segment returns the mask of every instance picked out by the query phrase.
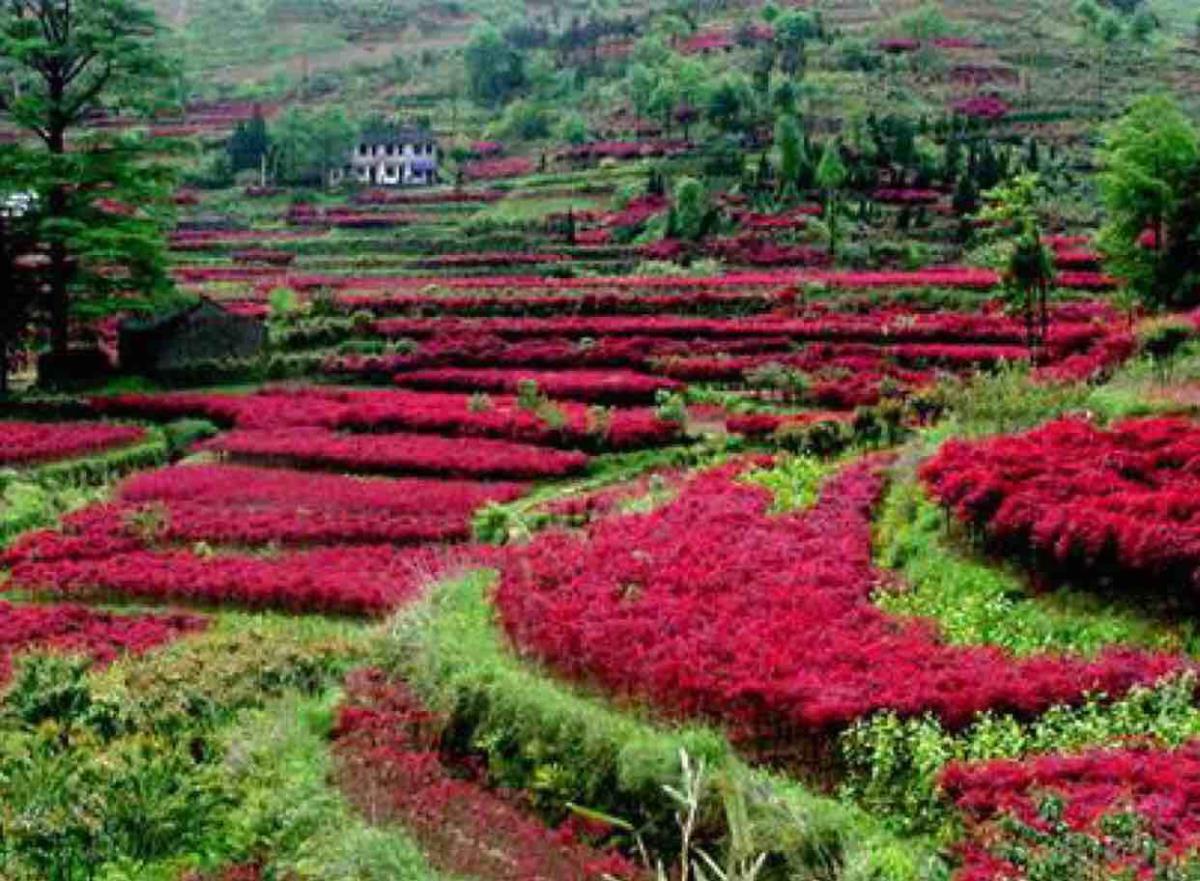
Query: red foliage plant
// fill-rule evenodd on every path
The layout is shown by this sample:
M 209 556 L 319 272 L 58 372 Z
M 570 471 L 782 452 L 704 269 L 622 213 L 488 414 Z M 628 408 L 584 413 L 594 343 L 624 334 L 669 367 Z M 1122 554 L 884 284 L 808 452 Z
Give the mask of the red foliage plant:
M 309 426 L 365 432 L 400 431 L 470 437 L 489 437 L 550 446 L 625 449 L 666 443 L 678 437 L 678 426 L 663 421 L 647 408 L 623 408 L 604 413 L 602 421 L 584 405 L 567 402 L 555 404 L 562 421 L 552 424 L 520 405 L 515 397 L 500 394 L 481 401 L 464 394 L 427 393 L 395 389 L 369 390 L 307 386 L 289 387 L 270 387 L 251 395 L 192 393 L 132 394 L 93 398 L 90 403 L 98 412 L 154 419 L 170 419 L 186 416 L 201 416 L 225 425 L 257 429 Z M 390 365 L 384 372 L 390 375 L 396 369 Z
M 222 453 L 241 461 L 281 463 L 296 467 L 392 474 L 405 474 L 477 478 L 534 479 L 560 477 L 583 470 L 587 463 L 587 456 L 581 452 L 553 449 L 492 439 L 456 438 L 417 434 L 348 434 L 315 427 L 239 429 L 209 440 L 200 448 Z
M 12 657 L 18 653 L 34 651 L 83 655 L 102 663 L 110 662 L 123 653 L 141 653 L 206 626 L 206 619 L 193 615 L 122 615 L 96 611 L 78 605 L 49 605 L 17 606 L 0 601 L 0 685 L 10 678 Z
M 403 683 L 388 681 L 380 671 L 360 670 L 348 677 L 346 702 L 340 707 L 333 734 L 340 784 L 354 803 L 377 818 L 397 821 L 413 834 L 432 865 L 441 871 L 488 881 L 598 881 L 602 878 L 633 879 L 646 876 L 618 853 L 601 851 L 576 839 L 571 827 L 553 830 L 518 807 L 515 799 L 488 789 L 481 780 L 462 775 L 469 769 L 464 761 L 453 767 L 439 745 L 444 720 L 424 706 Z
M 145 439 L 144 428 L 91 423 L 49 423 L 0 421 L 0 465 L 22 465 L 61 460 L 129 445 Z
M 518 177 L 530 174 L 536 169 L 533 161 L 525 157 L 509 157 L 507 158 L 483 159 L 465 163 L 462 167 L 463 176 L 470 180 L 492 180 L 505 178 Z
M 496 598 L 502 624 L 516 647 L 569 677 L 647 702 L 670 716 L 706 718 L 724 724 L 734 738 L 753 747 L 792 748 L 816 741 L 871 713 L 890 709 L 907 718 L 929 713 L 958 729 L 986 710 L 1033 717 L 1054 704 L 1076 702 L 1092 691 L 1116 696 L 1182 668 L 1183 659 L 1114 648 L 1093 660 L 1049 655 L 1017 659 L 996 647 L 965 647 L 943 644 L 931 623 L 894 618 L 870 601 L 883 576 L 872 567 L 870 511 L 882 488 L 881 461 L 867 459 L 831 477 L 813 509 L 772 516 L 768 490 L 739 480 L 736 463 L 701 473 L 684 485 L 674 500 L 650 513 L 599 521 L 580 536 L 551 530 L 505 559 Z
M 129 549 L 130 539 L 100 548 L 86 537 L 76 543 L 88 549 L 90 555 L 40 556 L 36 545 L 26 547 L 22 557 L 14 560 L 10 551 L 11 588 L 75 596 L 118 596 L 159 601 L 178 601 L 351 615 L 385 614 L 418 594 L 424 585 L 467 561 L 469 554 L 436 546 L 396 547 L 375 545 L 327 547 L 273 554 L 213 553 L 191 548 Z
M 415 388 L 456 391 L 469 390 L 510 393 L 517 392 L 523 382 L 535 382 L 538 390 L 552 398 L 563 398 L 596 403 L 625 404 L 642 404 L 652 402 L 659 391 L 682 391 L 683 384 L 669 378 L 618 370 L 593 371 L 589 370 L 547 371 L 496 369 L 441 368 L 432 370 L 419 370 L 397 374 L 396 383 Z
M 141 474 L 125 482 L 119 490 L 119 504 L 108 508 L 104 519 L 122 535 L 137 531 L 139 511 L 161 517 L 154 539 L 167 542 L 204 541 L 238 545 L 258 543 L 307 544 L 405 543 L 462 540 L 470 536 L 470 519 L 474 511 L 490 502 L 512 501 L 527 489 L 520 483 L 488 483 L 450 480 L 361 478 L 229 465 L 190 465 Z
M 1081 419 L 1062 419 L 1027 433 L 972 442 L 949 441 L 920 471 L 932 494 L 963 520 L 982 530 L 990 542 L 1002 551 L 1035 558 L 1040 567 L 1065 577 L 1123 579 L 1131 586 L 1167 583 L 1200 591 L 1200 428 L 1187 419 L 1162 418 L 1125 421 L 1106 431 Z
M 1145 745 L 1092 751 L 1077 755 L 1049 755 L 1021 761 L 1002 760 L 973 764 L 953 763 L 942 772 L 942 789 L 966 817 L 969 835 L 960 848 L 963 861 L 955 876 L 956 881 L 994 881 L 1024 878 L 1021 868 L 1005 856 L 1012 839 L 1001 821 L 1007 816 L 1044 833 L 1051 829 L 1038 808 L 1048 796 L 1062 799 L 1062 820 L 1071 830 L 1094 838 L 1099 854 L 1111 847 L 1111 837 L 1101 826 L 1105 817 L 1132 813 L 1141 824 L 1141 831 L 1160 845 L 1168 857 L 1195 853 L 1200 847 L 1200 742 L 1194 741 L 1174 750 Z M 1155 873 L 1143 854 L 1120 853 L 1107 867 L 1113 877 L 1152 877 Z

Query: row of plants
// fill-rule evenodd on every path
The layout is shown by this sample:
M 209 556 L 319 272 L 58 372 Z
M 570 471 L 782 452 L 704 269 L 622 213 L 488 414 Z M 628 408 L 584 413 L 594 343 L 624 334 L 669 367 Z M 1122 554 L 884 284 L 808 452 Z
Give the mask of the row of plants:
M 190 547 L 148 548 L 122 533 L 98 545 L 88 535 L 77 536 L 69 532 L 35 535 L 9 549 L 6 555 L 9 589 L 76 598 L 132 600 L 154 602 L 183 602 L 204 607 L 264 608 L 343 615 L 380 615 L 415 597 L 432 578 L 460 563 L 460 554 L 437 545 L 390 546 L 384 545 L 337 545 L 265 553 L 260 550 L 218 552 L 201 541 Z M 105 529 L 101 537 L 113 536 Z
M 145 430 L 139 427 L 96 423 L 60 423 L 5 421 L 0 432 L 0 467 L 25 466 L 74 458 L 120 447 L 132 446 L 148 439 Z
M 543 386 L 526 382 L 513 388 L 519 395 L 422 393 L 397 389 L 357 389 L 309 386 L 278 386 L 240 395 L 193 392 L 114 395 L 90 398 L 90 405 L 96 412 L 158 420 L 198 415 L 226 426 L 251 429 L 311 426 L 360 432 L 403 431 L 467 437 L 485 437 L 544 445 L 617 450 L 656 445 L 676 440 L 678 429 L 645 408 L 590 408 L 566 401 L 547 402 Z
M 809 318 L 781 315 L 731 319 L 674 316 L 669 314 L 626 316 L 587 316 L 463 318 L 386 318 L 374 322 L 374 330 L 384 336 L 418 338 L 440 333 L 487 333 L 512 338 L 547 336 L 600 337 L 610 335 L 735 338 L 782 335 L 797 341 L 896 343 L 911 342 L 956 342 L 966 340 L 976 343 L 1023 344 L 1029 335 L 1023 320 L 997 312 L 930 312 L 909 308 L 879 306 L 865 313 L 833 312 Z M 1095 302 L 1057 307 L 1050 316 L 1046 345 L 1065 354 L 1081 349 L 1110 329 L 1105 326 L 1116 318 L 1108 306 Z
M 535 480 L 560 477 L 585 470 L 589 457 L 581 452 L 485 438 L 462 438 L 410 433 L 344 433 L 316 427 L 299 426 L 262 429 L 235 429 L 204 443 L 200 449 L 220 453 L 239 462 L 284 464 L 293 467 L 372 473 L 426 475 L 454 478 Z
M 372 479 L 230 465 L 186 464 L 137 475 L 117 487 L 113 502 L 96 505 L 64 518 L 59 532 L 44 533 L 17 543 L 16 553 L 45 560 L 71 555 L 77 558 L 153 546 L 205 543 L 221 546 L 355 544 L 407 544 L 468 539 L 473 512 L 484 504 L 511 501 L 527 491 L 524 484 L 418 479 Z
M 933 628 L 882 613 L 870 600 L 882 576 L 871 562 L 870 514 L 883 486 L 880 462 L 869 459 L 848 468 L 826 483 L 818 503 L 807 511 L 770 517 L 770 493 L 736 479 L 740 467 L 728 466 L 700 474 L 683 485 L 675 499 L 649 513 L 597 522 L 578 536 L 551 530 L 512 552 L 496 594 L 504 627 L 518 647 L 570 679 L 599 685 L 619 696 L 649 704 L 667 716 L 716 720 L 748 748 L 785 756 L 797 767 L 828 768 L 829 737 L 864 716 L 890 710 L 904 717 L 936 716 L 952 729 L 966 726 L 981 711 L 1010 712 L 1029 719 L 1060 703 L 1077 703 L 1096 690 L 1114 696 L 1188 666 L 1180 656 L 1113 647 L 1092 659 L 1048 654 L 1017 658 L 998 648 L 947 645 Z M 794 634 L 820 631 L 821 640 L 797 640 Z
M 934 496 L 960 519 L 970 524 L 995 550 L 1021 558 L 1048 576 L 1109 583 L 1117 590 L 1194 589 L 1200 560 L 1198 494 L 1194 474 L 1200 432 L 1190 420 L 1165 418 L 1122 422 L 1106 430 L 1079 418 L 1056 421 L 1029 433 L 975 442 L 949 441 L 921 471 Z
M 141 653 L 204 627 L 207 622 L 200 616 L 183 614 L 163 615 L 123 615 L 94 610 L 78 605 L 48 605 L 20 606 L 0 601 L 0 685 L 8 683 L 14 656 L 30 652 L 51 652 L 83 656 L 100 663 L 110 662 L 120 655 Z
M 652 403 L 662 395 L 680 392 L 684 387 L 682 383 L 670 378 L 618 369 L 549 371 L 494 368 L 459 368 L 445 367 L 426 370 L 408 370 L 396 374 L 394 381 L 401 386 L 418 389 L 459 392 L 473 391 L 487 393 L 513 394 L 530 385 L 553 400 L 563 399 L 595 404 L 633 406 Z

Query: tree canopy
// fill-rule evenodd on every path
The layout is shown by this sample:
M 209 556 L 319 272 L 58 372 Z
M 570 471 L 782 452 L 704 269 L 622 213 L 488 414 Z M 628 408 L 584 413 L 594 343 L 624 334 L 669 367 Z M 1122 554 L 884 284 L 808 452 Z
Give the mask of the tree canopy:
M 1195 182 L 1200 164 L 1200 140 L 1195 127 L 1174 101 L 1165 95 L 1150 95 L 1137 100 L 1126 114 L 1107 128 L 1098 156 L 1102 169 L 1097 180 L 1107 219 L 1099 239 L 1112 269 L 1128 280 L 1133 289 L 1144 297 L 1162 303 L 1190 300 L 1193 295 L 1184 285 L 1199 267 L 1194 244 L 1197 231 Z

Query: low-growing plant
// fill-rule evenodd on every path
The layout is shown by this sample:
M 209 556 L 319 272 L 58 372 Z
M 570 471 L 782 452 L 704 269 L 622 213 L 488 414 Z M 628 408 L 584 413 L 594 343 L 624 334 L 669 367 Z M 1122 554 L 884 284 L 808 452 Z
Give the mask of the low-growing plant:
M 959 837 L 959 821 L 939 788 L 939 775 L 951 761 L 974 762 L 1001 758 L 1016 759 L 1035 754 L 1072 752 L 1088 747 L 1111 746 L 1138 740 L 1174 747 L 1200 735 L 1200 708 L 1195 707 L 1196 676 L 1191 673 L 1166 678 L 1151 687 L 1136 687 L 1119 701 L 1097 694 L 1078 707 L 1057 706 L 1028 721 L 1006 713 L 982 713 L 972 725 L 959 732 L 948 731 L 932 717 L 902 718 L 893 713 L 882 713 L 855 723 L 839 736 L 839 753 L 846 772 L 839 791 L 899 832 L 933 834 L 946 843 Z

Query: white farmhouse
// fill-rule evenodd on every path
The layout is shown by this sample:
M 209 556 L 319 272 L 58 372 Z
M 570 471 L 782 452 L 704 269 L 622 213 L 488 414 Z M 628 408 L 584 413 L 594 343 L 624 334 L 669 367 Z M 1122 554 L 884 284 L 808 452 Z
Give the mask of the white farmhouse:
M 386 186 L 418 186 L 435 184 L 438 179 L 438 148 L 435 137 L 427 130 L 412 126 L 390 126 L 364 131 L 350 152 L 346 166 L 331 172 L 331 183 L 336 185 L 346 178 L 367 185 Z

